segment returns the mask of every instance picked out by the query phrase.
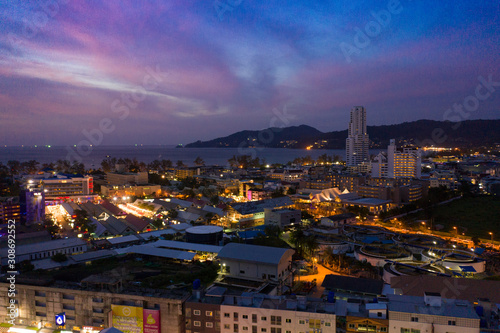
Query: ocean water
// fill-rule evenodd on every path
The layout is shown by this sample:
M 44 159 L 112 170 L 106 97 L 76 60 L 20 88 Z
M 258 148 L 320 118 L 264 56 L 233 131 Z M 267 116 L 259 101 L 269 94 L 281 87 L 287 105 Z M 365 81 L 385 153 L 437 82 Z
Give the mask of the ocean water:
M 165 159 L 170 160 L 175 164 L 179 160 L 190 166 L 194 165 L 194 160 L 199 156 L 204 160 L 206 165 L 219 165 L 224 166 L 228 165 L 228 159 L 235 155 L 250 155 L 264 159 L 268 164 L 277 163 L 285 163 L 293 160 L 298 157 L 303 157 L 310 156 L 315 159 L 324 154 L 332 155 L 337 155 L 344 159 L 345 157 L 345 150 L 310 150 L 275 148 L 178 148 L 168 145 L 140 145 L 136 146 L 95 146 L 87 156 L 80 156 L 82 164 L 83 162 L 87 168 L 99 167 L 102 160 L 108 156 L 110 157 L 135 159 L 148 163 L 156 159 L 160 160 Z M 38 146 L 8 147 L 0 147 L 0 162 L 5 164 L 10 160 L 17 160 L 21 162 L 35 160 L 41 163 L 46 163 L 55 162 L 60 159 L 64 159 L 68 158 L 68 148 L 65 146 Z M 376 154 L 380 150 L 372 150 L 370 154 Z

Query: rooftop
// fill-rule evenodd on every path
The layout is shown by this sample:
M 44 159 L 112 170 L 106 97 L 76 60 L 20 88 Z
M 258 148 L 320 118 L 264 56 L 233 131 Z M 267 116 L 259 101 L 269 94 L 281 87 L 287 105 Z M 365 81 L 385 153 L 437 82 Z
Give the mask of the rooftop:
M 442 299 L 441 306 L 430 306 L 426 305 L 423 297 L 400 295 L 387 295 L 389 300 L 388 307 L 388 311 L 401 312 L 415 314 L 425 314 L 429 315 L 440 316 L 464 318 L 475 319 L 479 320 L 479 318 L 471 304 L 467 301 L 452 299 Z
M 340 290 L 349 292 L 366 294 L 381 295 L 382 293 L 384 282 L 380 280 L 376 280 L 363 278 L 356 278 L 344 276 L 334 275 L 329 275 L 325 276 L 322 286 L 326 289 L 331 290 Z
M 227 259 L 243 261 L 256 263 L 271 264 L 277 265 L 281 260 L 281 259 L 287 255 L 291 256 L 295 251 L 291 249 L 272 247 L 253 245 L 234 243 L 230 243 L 225 245 L 218 255 L 218 259 Z

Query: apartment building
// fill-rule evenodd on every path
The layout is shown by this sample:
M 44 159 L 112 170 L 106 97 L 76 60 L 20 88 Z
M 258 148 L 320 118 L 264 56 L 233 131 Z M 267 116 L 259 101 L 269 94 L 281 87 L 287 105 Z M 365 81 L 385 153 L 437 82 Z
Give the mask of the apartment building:
M 367 132 L 366 109 L 361 106 L 356 106 L 351 109 L 350 114 L 350 120 L 348 128 L 348 137 L 346 140 L 346 152 L 347 166 L 356 166 L 360 165 L 364 162 L 369 162 L 369 138 Z
M 382 152 L 377 155 L 374 162 L 372 162 L 372 168 L 371 173 L 372 177 L 393 178 L 421 178 L 421 151 L 417 148 L 405 147 L 401 149 L 397 149 L 395 139 L 391 139 L 386 153 Z
M 57 282 L 50 286 L 28 285 L 16 281 L 16 292 L 15 297 L 9 298 L 9 283 L 0 283 L 0 318 L 6 323 L 9 319 L 7 306 L 14 301 L 19 314 L 15 320 L 18 325 L 56 329 L 58 326 L 55 321 L 55 315 L 64 312 L 66 316 L 66 330 L 82 331 L 83 327 L 87 327 L 87 331 L 98 332 L 104 328 L 112 326 L 125 332 L 174 333 L 183 332 L 183 323 L 184 319 L 182 305 L 188 295 L 177 295 L 165 292 L 155 291 L 144 292 L 138 289 L 134 291 L 124 291 L 119 288 L 120 283 L 117 278 L 98 276 L 91 276 L 91 278 L 84 279 L 81 286 L 69 283 Z M 96 286 L 108 286 L 116 291 L 104 290 Z

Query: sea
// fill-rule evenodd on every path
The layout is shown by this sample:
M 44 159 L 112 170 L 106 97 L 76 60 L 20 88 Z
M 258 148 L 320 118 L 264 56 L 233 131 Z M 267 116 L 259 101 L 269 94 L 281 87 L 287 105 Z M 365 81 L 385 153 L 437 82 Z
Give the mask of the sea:
M 179 160 L 190 166 L 194 166 L 194 160 L 198 157 L 202 158 L 206 165 L 228 166 L 228 159 L 236 155 L 250 155 L 254 158 L 258 157 L 267 164 L 280 163 L 284 164 L 296 158 L 310 156 L 315 159 L 324 154 L 331 156 L 337 155 L 345 160 L 345 150 L 335 150 L 321 149 L 315 150 L 257 147 L 259 148 L 180 148 L 170 145 L 144 145 L 122 146 L 103 146 L 85 147 L 90 151 L 85 157 L 78 153 L 78 159 L 88 168 L 99 168 L 102 160 L 109 157 L 135 159 L 146 163 L 163 159 L 170 160 L 175 164 Z M 68 159 L 69 153 L 68 146 L 1 146 L 0 151 L 0 162 L 5 164 L 10 160 L 17 160 L 21 162 L 35 160 L 41 163 L 54 163 L 58 160 Z M 376 154 L 381 150 L 370 150 L 370 154 Z

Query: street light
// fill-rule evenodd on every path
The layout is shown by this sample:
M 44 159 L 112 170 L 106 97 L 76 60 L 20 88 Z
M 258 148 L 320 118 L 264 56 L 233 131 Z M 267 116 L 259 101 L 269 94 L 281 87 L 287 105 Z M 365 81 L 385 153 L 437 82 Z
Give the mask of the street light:
M 493 241 L 493 232 L 489 232 L 489 234 L 491 237 L 491 241 Z

